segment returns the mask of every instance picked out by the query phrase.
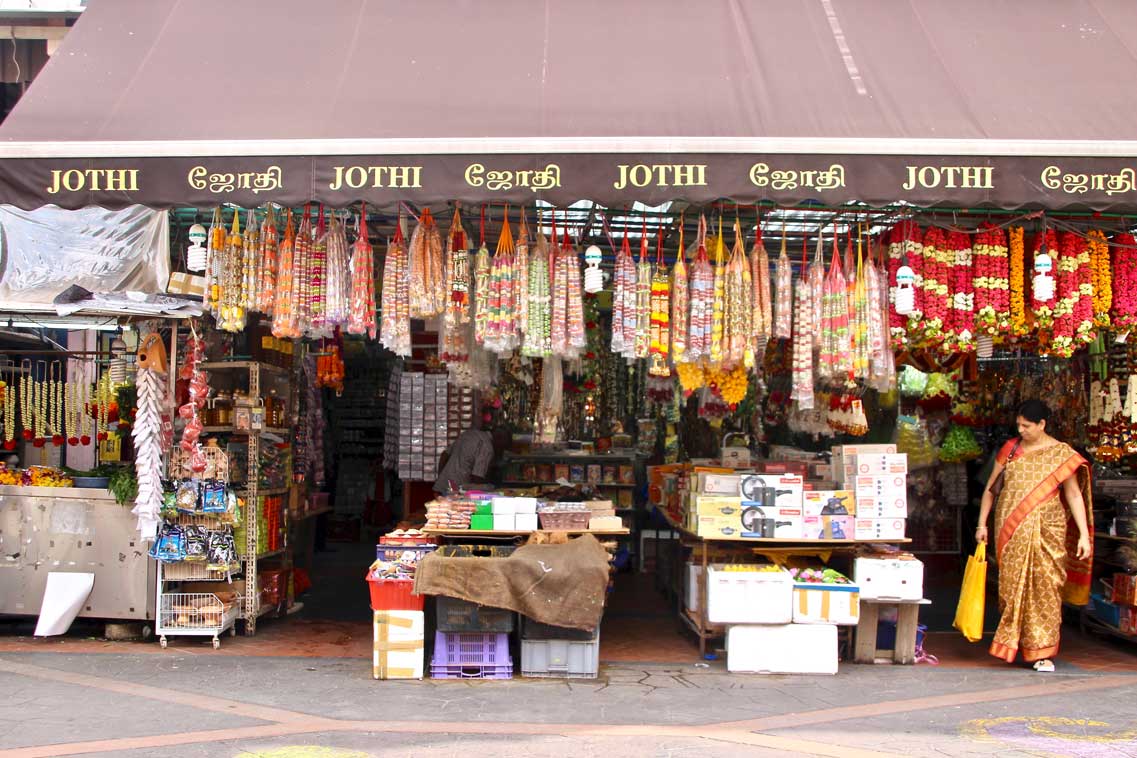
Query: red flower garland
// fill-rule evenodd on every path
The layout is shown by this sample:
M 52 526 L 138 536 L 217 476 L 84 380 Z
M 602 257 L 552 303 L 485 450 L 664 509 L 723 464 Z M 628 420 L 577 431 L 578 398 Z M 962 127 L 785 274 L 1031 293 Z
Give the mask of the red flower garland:
M 1124 330 L 1137 326 L 1137 241 L 1132 234 L 1126 232 L 1115 235 L 1112 240 L 1113 252 L 1113 282 L 1112 323 L 1116 328 Z
M 974 285 L 973 254 L 971 243 L 967 234 L 954 231 L 949 234 L 947 241 L 947 251 L 950 256 L 950 309 L 945 348 L 957 352 L 972 352 L 975 348 L 975 303 L 976 293 Z
M 1005 230 L 985 222 L 976 238 L 974 249 L 976 331 L 993 337 L 1008 333 L 1010 325 L 1010 309 L 1009 252 Z
M 922 317 L 919 327 L 925 344 L 932 346 L 938 345 L 945 339 L 945 329 L 949 326 L 950 312 L 949 283 L 950 276 L 949 255 L 946 236 L 942 230 L 932 227 L 925 234 L 923 244 L 922 301 Z

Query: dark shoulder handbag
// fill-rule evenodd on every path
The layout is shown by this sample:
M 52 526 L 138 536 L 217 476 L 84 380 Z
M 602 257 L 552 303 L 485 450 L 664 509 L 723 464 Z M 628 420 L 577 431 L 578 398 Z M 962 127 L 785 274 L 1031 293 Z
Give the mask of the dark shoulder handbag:
M 1006 463 L 1009 463 L 1014 457 L 1021 443 L 1021 437 L 1015 443 L 1008 456 L 1003 468 L 992 482 L 988 489 L 996 500 L 997 500 L 1003 489 L 1005 484 Z

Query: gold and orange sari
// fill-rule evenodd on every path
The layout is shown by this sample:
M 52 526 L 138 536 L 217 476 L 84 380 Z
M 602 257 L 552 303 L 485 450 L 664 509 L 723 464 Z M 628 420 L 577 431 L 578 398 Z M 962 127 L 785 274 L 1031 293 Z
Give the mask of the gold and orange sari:
M 994 656 L 1012 663 L 1021 649 L 1024 660 L 1031 662 L 1051 658 L 1058 652 L 1063 600 L 1081 606 L 1088 603 L 1092 558 L 1075 559 L 1078 533 L 1062 497 L 1062 482 L 1077 473 L 1092 538 L 1092 508 L 1088 462 L 1067 444 L 1061 442 L 1027 454 L 1018 449 L 1012 459 L 1006 460 L 1015 444 L 1013 440 L 1000 449 L 997 460 L 1005 465 L 1004 486 L 995 509 L 996 552 L 998 567 L 999 606 L 1002 615 L 989 652 Z

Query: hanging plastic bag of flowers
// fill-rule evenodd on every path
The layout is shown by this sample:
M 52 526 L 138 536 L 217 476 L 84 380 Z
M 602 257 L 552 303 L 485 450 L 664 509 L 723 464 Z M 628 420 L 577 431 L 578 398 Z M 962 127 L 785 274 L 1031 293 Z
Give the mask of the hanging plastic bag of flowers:
M 928 375 L 928 380 L 923 395 L 917 403 L 927 411 L 940 410 L 950 410 L 953 399 L 958 395 L 958 387 L 955 381 L 948 374 L 936 372 Z
M 897 420 L 897 430 L 896 439 L 897 453 L 908 455 L 908 465 L 910 472 L 935 465 L 938 459 L 937 451 L 930 438 L 924 420 L 918 416 L 900 415 Z
M 954 424 L 949 429 L 941 445 L 939 455 L 940 460 L 945 463 L 960 463 L 976 459 L 981 456 L 983 451 L 975 437 L 974 430 L 970 427 Z
M 898 378 L 898 385 L 901 396 L 909 398 L 919 398 L 923 397 L 928 381 L 928 375 L 912 366 L 906 364 L 901 371 Z

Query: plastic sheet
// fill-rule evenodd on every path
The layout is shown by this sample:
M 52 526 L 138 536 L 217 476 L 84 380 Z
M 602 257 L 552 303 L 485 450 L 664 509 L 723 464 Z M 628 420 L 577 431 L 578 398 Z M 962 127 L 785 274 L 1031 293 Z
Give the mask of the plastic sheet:
M 0 280 L 0 299 L 8 301 L 50 303 L 56 295 L 75 284 L 93 292 L 138 291 L 150 294 L 164 292 L 169 278 L 169 225 L 167 213 L 139 206 L 114 211 L 97 208 L 65 210 L 55 206 L 45 206 L 32 211 L 24 211 L 9 205 L 0 205 L 0 254 L 2 261 Z

